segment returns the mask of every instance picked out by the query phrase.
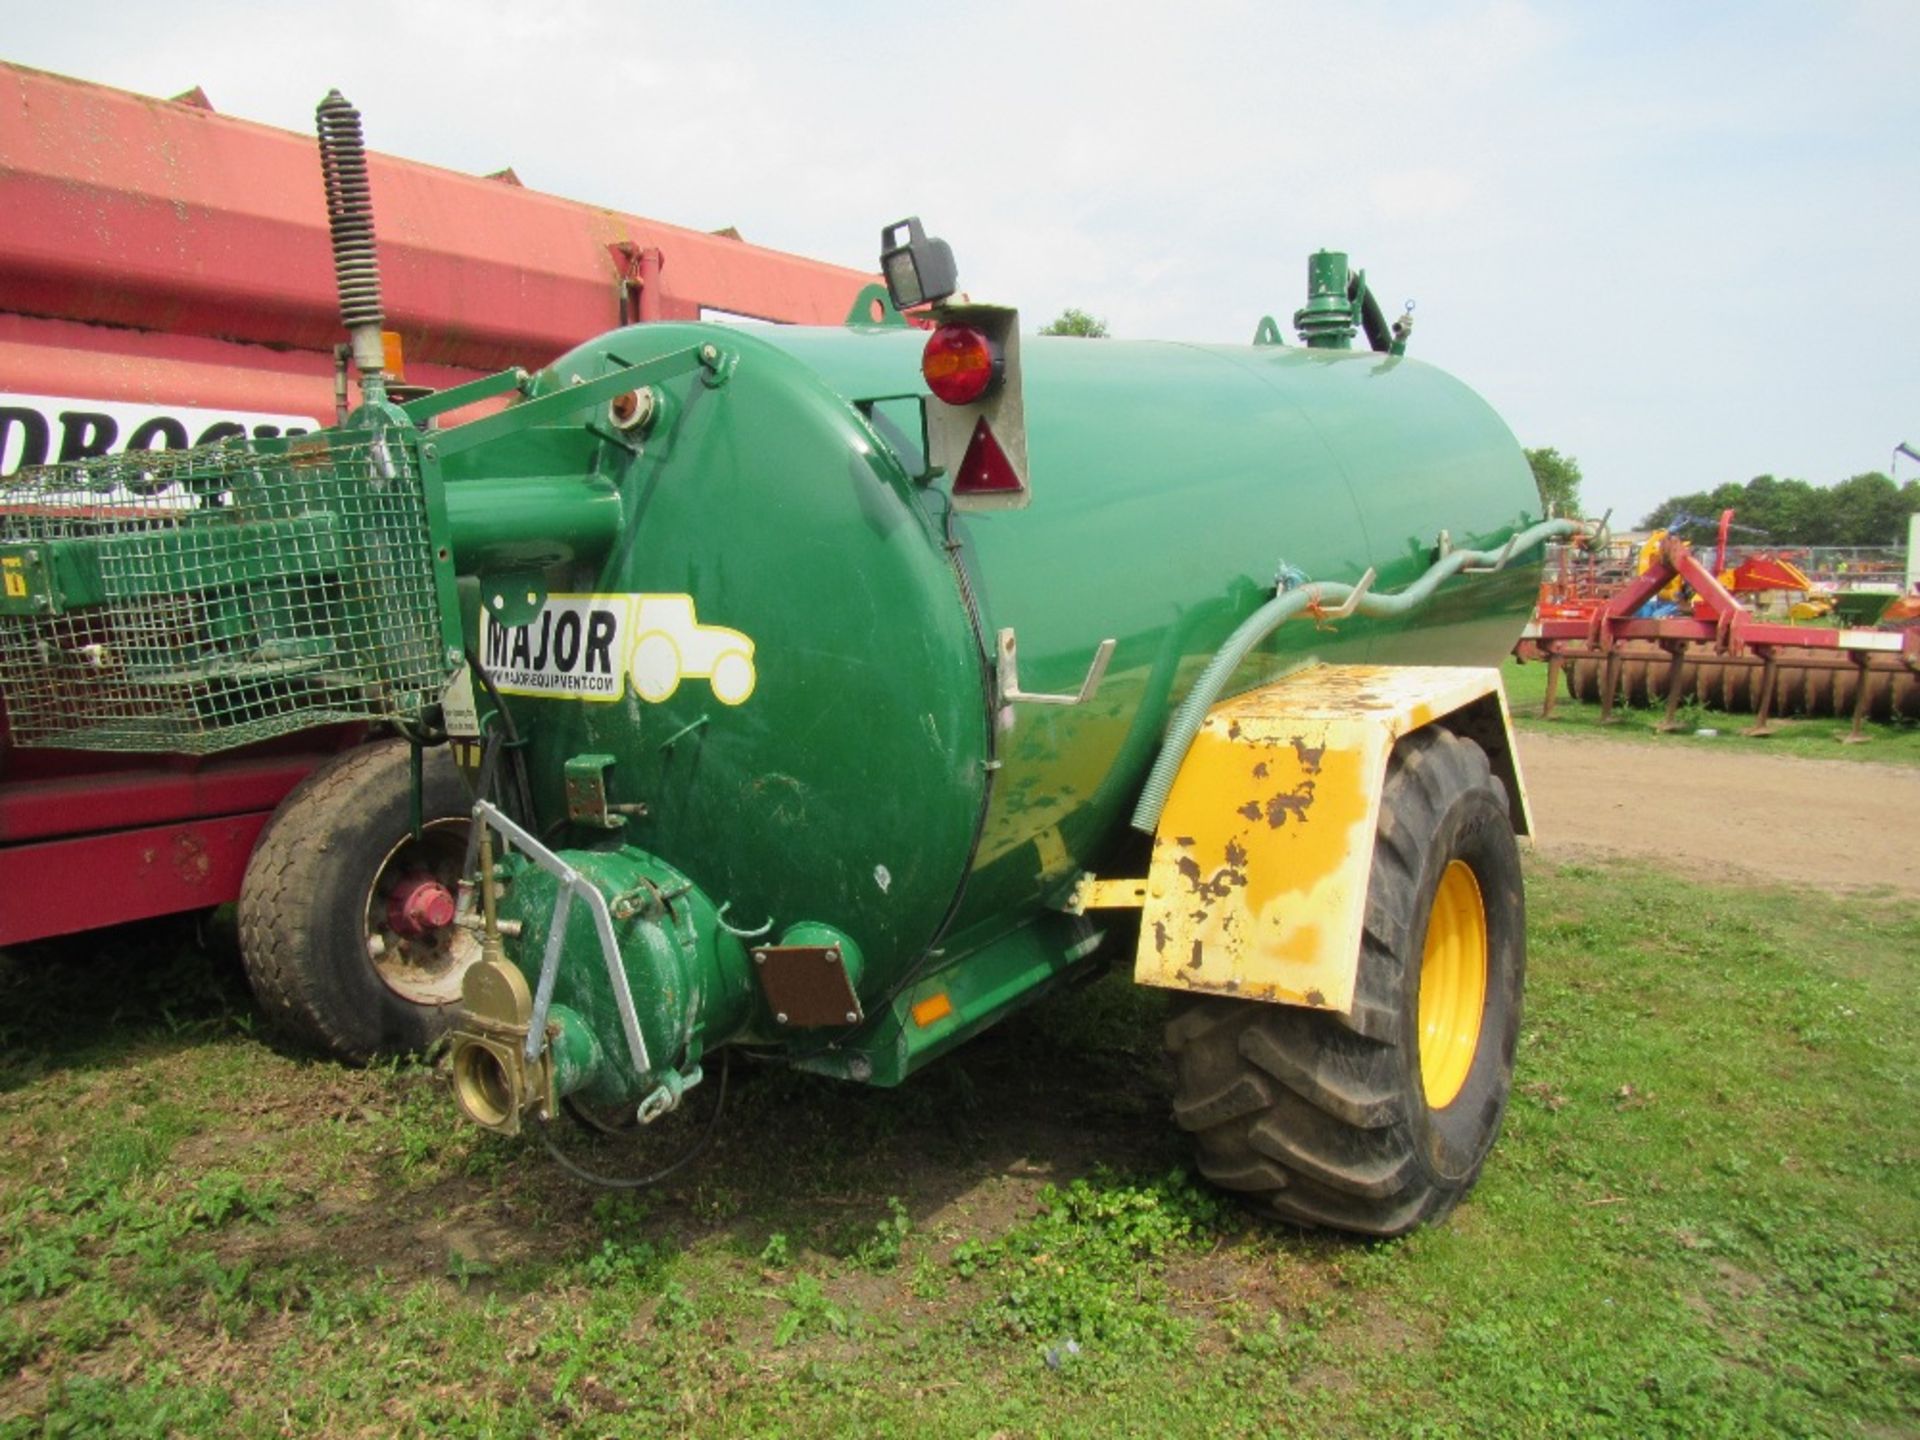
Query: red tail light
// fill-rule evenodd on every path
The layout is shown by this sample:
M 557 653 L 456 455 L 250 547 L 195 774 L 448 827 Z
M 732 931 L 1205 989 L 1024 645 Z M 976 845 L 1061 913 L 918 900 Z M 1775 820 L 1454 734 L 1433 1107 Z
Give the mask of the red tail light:
M 1000 358 L 984 334 L 970 326 L 950 324 L 939 327 L 930 337 L 923 353 L 922 370 L 927 385 L 936 397 L 952 406 L 969 404 L 985 395 L 1000 375 Z

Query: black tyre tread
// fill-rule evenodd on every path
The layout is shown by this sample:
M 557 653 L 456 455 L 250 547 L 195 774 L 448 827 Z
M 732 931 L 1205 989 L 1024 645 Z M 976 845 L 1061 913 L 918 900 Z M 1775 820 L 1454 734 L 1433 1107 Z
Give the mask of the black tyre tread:
M 1238 1047 L 1242 1056 L 1310 1104 L 1353 1127 L 1370 1130 L 1388 1127 L 1403 1117 L 1404 1106 L 1390 1079 L 1383 1083 L 1367 1047 L 1340 1044 L 1338 1038 L 1325 1035 L 1326 1026 L 1308 1011 L 1281 1010 L 1266 1023 L 1243 1031 Z
M 1425 1194 L 1416 1195 L 1399 1204 L 1376 1206 L 1361 1211 L 1349 1197 L 1317 1192 L 1297 1183 L 1287 1190 L 1284 1202 L 1276 1195 L 1271 1207 L 1285 1219 L 1310 1227 L 1350 1231 L 1385 1238 L 1401 1235 L 1422 1223 L 1440 1219 L 1454 1207 L 1451 1199 L 1438 1203 Z
M 1249 1132 L 1249 1142 L 1257 1151 L 1293 1171 L 1333 1190 L 1368 1199 L 1386 1199 L 1402 1190 L 1414 1156 L 1403 1147 L 1382 1147 L 1381 1153 L 1365 1160 L 1349 1158 L 1342 1163 L 1331 1163 L 1322 1152 L 1336 1148 L 1322 1138 L 1318 1144 L 1307 1143 L 1302 1134 L 1271 1117 L 1256 1123 Z
M 1193 1044 L 1203 1042 L 1217 1031 L 1232 1024 L 1235 1018 L 1231 1012 L 1198 1004 L 1190 1004 L 1179 1010 L 1167 1024 L 1165 1029 L 1164 1042 L 1167 1049 L 1177 1055 Z
M 1197 1165 L 1203 1177 L 1216 1186 L 1233 1191 L 1263 1193 L 1286 1188 L 1291 1183 L 1287 1171 L 1279 1165 L 1260 1157 L 1254 1157 L 1234 1166 L 1218 1163 L 1203 1155 Z
M 1194 1135 L 1200 1174 L 1295 1223 L 1380 1236 L 1394 1236 L 1450 1211 L 1462 1191 L 1436 1184 L 1418 1161 L 1415 1138 L 1401 1096 L 1404 1064 L 1400 993 L 1424 850 L 1451 796 L 1490 786 L 1492 771 L 1482 748 L 1437 726 L 1414 733 L 1397 746 L 1390 764 L 1368 897 L 1353 1012 L 1351 1016 L 1225 998 L 1191 997 L 1169 1023 L 1166 1038 L 1178 1074 L 1175 1118 Z M 1250 1104 L 1265 1077 L 1271 1102 L 1265 1109 Z
M 1201 1131 L 1270 1109 L 1273 1103 L 1272 1090 L 1258 1074 L 1249 1072 L 1234 1077 L 1227 1085 L 1210 1093 L 1177 1101 L 1174 1109 L 1178 1123 L 1187 1131 Z
M 1394 1046 L 1400 1042 L 1401 1024 L 1397 1010 L 1357 997 L 1349 1014 L 1338 1018 L 1354 1033 L 1383 1045 Z
M 243 959 L 255 997 L 273 1025 L 291 1040 L 350 1062 L 365 1063 L 379 1053 L 353 1038 L 331 1019 L 313 984 L 313 966 L 302 961 L 317 949 L 308 900 L 337 833 L 356 808 L 356 798 L 397 760 L 407 765 L 407 741 L 391 739 L 366 743 L 328 761 L 309 775 L 284 798 L 264 830 L 247 867 L 237 912 Z M 427 766 L 442 766 L 460 784 L 452 757 L 443 749 L 426 755 Z

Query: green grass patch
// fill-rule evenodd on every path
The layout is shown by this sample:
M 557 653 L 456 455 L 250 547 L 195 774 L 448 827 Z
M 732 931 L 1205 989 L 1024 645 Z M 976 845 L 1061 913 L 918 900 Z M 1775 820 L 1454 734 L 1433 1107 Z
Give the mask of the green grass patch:
M 891 1435 L 1892 1435 L 1920 1429 L 1920 1035 L 1910 1016 L 1920 952 L 1920 905 L 1779 891 L 1701 888 L 1633 867 L 1533 866 L 1531 975 L 1513 1107 L 1479 1189 L 1445 1225 L 1388 1245 L 1356 1243 L 1265 1224 L 1193 1181 L 1171 1122 L 1157 1045 L 1164 999 L 1117 976 L 1045 1002 L 893 1093 L 739 1064 L 712 1151 L 658 1192 L 611 1195 L 568 1182 L 537 1146 L 463 1130 L 432 1067 L 346 1071 L 281 1051 L 258 1033 L 232 973 L 155 932 L 12 957 L 0 980 L 0 1434 Z M 706 1122 L 696 1103 L 656 1136 L 560 1139 L 603 1171 L 653 1169 Z
M 1050 1342 L 1048 1364 L 1058 1369 L 1068 1357 L 1090 1356 L 1122 1362 L 1189 1343 L 1192 1328 L 1171 1303 L 1164 1272 L 1171 1256 L 1217 1241 L 1235 1227 L 1226 1199 L 1178 1170 L 1141 1184 L 1099 1169 L 1064 1186 L 1046 1185 L 1036 1199 L 1036 1214 L 995 1238 L 969 1240 L 956 1247 L 950 1262 L 959 1276 L 984 1281 L 985 1297 L 975 1312 L 974 1329 Z
M 1623 739 L 1674 745 L 1707 746 L 1792 754 L 1810 758 L 1920 765 L 1920 724 L 1910 720 L 1866 721 L 1861 731 L 1867 743 L 1841 744 L 1852 728 L 1850 717 L 1774 719 L 1776 734 L 1752 738 L 1741 733 L 1755 722 L 1751 714 L 1727 714 L 1688 700 L 1675 717 L 1680 730 L 1663 735 L 1657 728 L 1665 719 L 1664 706 L 1640 709 L 1617 704 L 1612 723 L 1601 726 L 1599 704 L 1569 699 L 1563 682 L 1552 719 L 1540 717 L 1549 670 L 1545 661 L 1521 662 L 1509 656 L 1502 666 L 1502 678 L 1515 723 L 1524 729 L 1545 733 L 1600 734 Z

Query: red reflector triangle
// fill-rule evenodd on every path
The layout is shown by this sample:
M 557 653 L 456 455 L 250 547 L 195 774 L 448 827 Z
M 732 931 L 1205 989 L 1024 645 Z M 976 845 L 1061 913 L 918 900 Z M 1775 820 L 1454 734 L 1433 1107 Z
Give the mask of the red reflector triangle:
M 980 494 L 1018 494 L 1025 488 L 984 418 L 977 422 L 952 488 L 955 495 Z

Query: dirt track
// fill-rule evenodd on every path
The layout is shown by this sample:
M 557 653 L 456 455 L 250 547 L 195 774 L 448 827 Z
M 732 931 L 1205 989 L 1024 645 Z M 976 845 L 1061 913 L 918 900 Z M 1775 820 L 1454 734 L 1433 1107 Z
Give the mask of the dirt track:
M 1609 855 L 1657 859 L 1703 878 L 1737 877 L 1831 889 L 1884 889 L 1920 897 L 1920 767 L 1817 760 L 1788 755 L 1708 749 L 1680 740 L 1658 744 L 1523 732 L 1518 736 L 1523 773 L 1543 855 L 1554 858 Z

